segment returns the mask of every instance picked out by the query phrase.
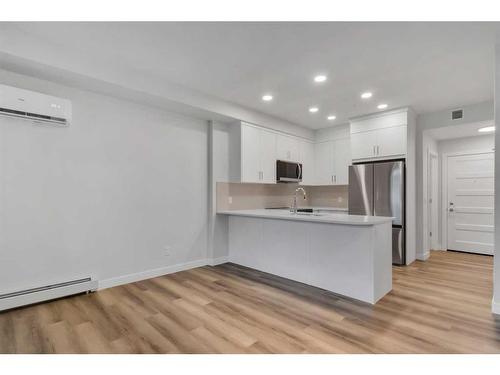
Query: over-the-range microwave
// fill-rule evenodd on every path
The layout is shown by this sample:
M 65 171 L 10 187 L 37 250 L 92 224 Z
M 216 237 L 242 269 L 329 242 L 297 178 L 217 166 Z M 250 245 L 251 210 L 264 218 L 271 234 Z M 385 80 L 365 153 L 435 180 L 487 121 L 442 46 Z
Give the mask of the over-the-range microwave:
M 277 160 L 276 163 L 276 178 L 277 182 L 302 182 L 302 164 L 297 162 L 291 162 L 287 161 Z

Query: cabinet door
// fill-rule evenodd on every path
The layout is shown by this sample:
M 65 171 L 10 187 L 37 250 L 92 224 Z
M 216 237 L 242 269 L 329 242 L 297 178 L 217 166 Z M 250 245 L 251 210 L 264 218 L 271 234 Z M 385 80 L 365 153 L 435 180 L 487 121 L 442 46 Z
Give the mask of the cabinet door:
M 344 185 L 348 184 L 348 168 L 351 162 L 350 139 L 343 139 L 335 141 L 334 149 L 334 173 L 335 177 L 334 182 L 339 185 Z
M 314 168 L 315 170 L 314 153 L 314 144 L 310 142 L 300 141 L 299 148 L 299 162 L 302 163 L 303 170 L 302 172 L 303 176 L 301 184 L 306 185 L 311 185 L 315 183 L 315 173 Z
M 377 130 L 377 142 L 378 148 L 377 153 L 377 157 L 383 157 L 405 155 L 407 146 L 407 126 L 400 126 L 398 127 L 394 127 Z
M 276 135 L 276 152 L 277 152 L 276 156 L 278 160 L 290 161 L 299 162 L 299 140 L 293 137 L 288 136 L 284 135 Z
M 260 153 L 260 129 L 250 126 L 242 125 L 241 130 L 241 182 L 261 182 Z
M 351 134 L 350 140 L 351 150 L 351 155 L 353 160 L 360 159 L 364 159 L 371 158 L 375 157 L 375 147 L 377 139 L 377 131 L 370 131 L 366 132 L 356 133 Z
M 334 141 L 329 141 L 315 144 L 315 183 L 319 185 L 329 185 L 333 183 L 333 171 Z
M 276 137 L 275 133 L 264 130 L 260 130 L 260 151 L 259 149 L 260 156 L 256 156 L 258 161 L 260 157 L 260 169 L 262 172 L 262 177 L 261 182 L 268 183 L 276 183 Z

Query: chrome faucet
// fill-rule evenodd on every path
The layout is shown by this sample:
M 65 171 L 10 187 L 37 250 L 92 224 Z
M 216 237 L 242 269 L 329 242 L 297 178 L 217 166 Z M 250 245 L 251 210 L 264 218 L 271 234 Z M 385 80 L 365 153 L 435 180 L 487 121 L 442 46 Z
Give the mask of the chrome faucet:
M 297 214 L 297 194 L 300 190 L 302 192 L 303 198 L 305 201 L 306 199 L 306 194 L 305 190 L 301 187 L 298 187 L 295 191 L 293 200 L 292 205 L 290 208 L 290 212 L 294 214 Z

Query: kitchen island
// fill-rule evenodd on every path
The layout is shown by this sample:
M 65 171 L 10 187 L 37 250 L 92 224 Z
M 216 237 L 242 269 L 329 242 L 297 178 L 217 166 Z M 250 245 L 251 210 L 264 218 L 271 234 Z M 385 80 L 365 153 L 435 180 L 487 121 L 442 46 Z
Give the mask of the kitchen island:
M 392 218 L 329 213 L 293 214 L 286 210 L 255 209 L 251 210 L 219 211 L 218 215 L 228 215 L 229 261 L 238 264 L 317 287 L 345 296 L 369 303 L 374 304 L 392 289 Z

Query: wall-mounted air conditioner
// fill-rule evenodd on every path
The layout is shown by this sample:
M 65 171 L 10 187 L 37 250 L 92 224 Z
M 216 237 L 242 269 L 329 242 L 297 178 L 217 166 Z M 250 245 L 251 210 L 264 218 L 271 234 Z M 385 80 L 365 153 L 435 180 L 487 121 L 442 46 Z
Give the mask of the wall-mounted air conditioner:
M 69 100 L 56 97 L 32 91 L 17 88 L 0 84 L 0 115 L 19 118 L 37 122 L 51 124 L 59 126 L 68 126 L 71 120 L 72 108 Z

